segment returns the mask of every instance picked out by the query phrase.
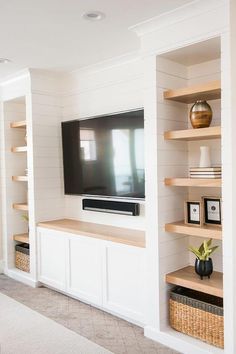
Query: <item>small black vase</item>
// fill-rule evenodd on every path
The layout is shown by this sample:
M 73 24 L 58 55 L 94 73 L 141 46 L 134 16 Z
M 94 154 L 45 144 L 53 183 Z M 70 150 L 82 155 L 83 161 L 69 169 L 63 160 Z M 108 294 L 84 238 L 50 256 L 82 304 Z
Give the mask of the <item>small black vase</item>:
M 208 276 L 209 279 L 213 271 L 213 263 L 211 258 L 208 259 L 210 260 L 202 260 L 196 259 L 195 264 L 195 272 L 199 275 L 202 280 L 204 276 Z

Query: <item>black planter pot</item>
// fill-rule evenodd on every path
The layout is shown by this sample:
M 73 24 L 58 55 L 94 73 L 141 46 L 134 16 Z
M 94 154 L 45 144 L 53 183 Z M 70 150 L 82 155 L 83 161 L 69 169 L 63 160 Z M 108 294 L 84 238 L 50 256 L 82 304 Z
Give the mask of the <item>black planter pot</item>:
M 196 258 L 195 265 L 195 272 L 199 275 L 202 280 L 204 276 L 207 276 L 209 278 L 213 271 L 213 263 L 211 258 L 208 259 L 210 260 L 205 261 L 197 259 Z

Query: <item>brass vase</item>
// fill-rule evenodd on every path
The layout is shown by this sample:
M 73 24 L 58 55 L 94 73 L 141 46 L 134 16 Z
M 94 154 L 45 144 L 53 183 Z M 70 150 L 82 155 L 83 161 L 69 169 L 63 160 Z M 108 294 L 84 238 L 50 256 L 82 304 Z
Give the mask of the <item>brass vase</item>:
M 205 128 L 210 126 L 212 119 L 212 110 L 210 106 L 206 101 L 202 100 L 198 100 L 192 107 L 190 111 L 190 120 L 193 128 Z

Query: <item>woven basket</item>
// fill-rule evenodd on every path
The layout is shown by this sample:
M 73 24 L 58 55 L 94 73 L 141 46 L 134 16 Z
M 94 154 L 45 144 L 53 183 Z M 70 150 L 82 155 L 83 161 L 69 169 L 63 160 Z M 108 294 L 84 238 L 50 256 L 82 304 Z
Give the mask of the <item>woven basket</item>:
M 170 323 L 171 327 L 178 331 L 199 339 L 212 345 L 222 348 L 224 347 L 224 328 L 223 305 L 223 299 L 199 292 L 184 288 L 177 287 L 170 292 L 169 308 L 170 314 Z
M 29 273 L 30 271 L 30 261 L 29 250 L 29 246 L 24 244 L 20 245 L 16 245 L 15 256 L 15 264 L 16 268 Z

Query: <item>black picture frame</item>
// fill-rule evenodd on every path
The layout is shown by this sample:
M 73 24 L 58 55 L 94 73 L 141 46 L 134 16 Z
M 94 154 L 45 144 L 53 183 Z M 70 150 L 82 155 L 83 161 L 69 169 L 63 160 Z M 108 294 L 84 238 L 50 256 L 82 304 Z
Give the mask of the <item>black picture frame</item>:
M 205 224 L 216 225 L 220 225 L 222 224 L 221 211 L 221 199 L 216 197 L 203 197 L 204 213 L 204 222 Z
M 190 224 L 201 226 L 202 222 L 202 205 L 201 201 L 186 201 L 185 204 L 185 223 L 192 225 Z M 194 213 L 194 208 L 196 212 L 195 217 L 194 219 L 193 211 Z M 196 217 L 197 215 L 197 219 Z M 194 207 L 195 205 L 195 208 Z

